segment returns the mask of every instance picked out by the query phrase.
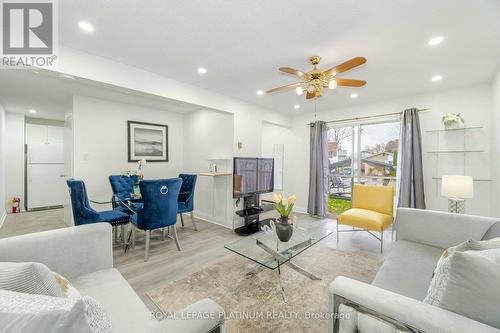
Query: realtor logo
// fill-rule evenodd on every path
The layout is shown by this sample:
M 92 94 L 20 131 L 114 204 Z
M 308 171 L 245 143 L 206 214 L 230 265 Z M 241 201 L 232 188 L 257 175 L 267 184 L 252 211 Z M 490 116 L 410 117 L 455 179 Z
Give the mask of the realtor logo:
M 3 68 L 16 68 L 33 66 L 54 68 L 57 57 L 55 52 L 57 48 L 57 17 L 56 4 L 54 0 L 23 1 L 17 0 L 0 0 L 0 7 L 2 24 L 1 39 L 1 46 L 2 56 L 0 66 Z

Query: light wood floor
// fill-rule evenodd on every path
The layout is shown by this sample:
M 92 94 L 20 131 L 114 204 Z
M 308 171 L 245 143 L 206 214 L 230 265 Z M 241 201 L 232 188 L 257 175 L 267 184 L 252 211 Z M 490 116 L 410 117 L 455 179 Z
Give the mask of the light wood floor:
M 230 252 L 224 249 L 224 244 L 242 237 L 230 230 L 220 226 L 200 220 L 196 220 L 198 231 L 194 231 L 190 218 L 186 215 L 184 228 L 180 227 L 180 221 L 177 229 L 182 251 L 177 251 L 175 243 L 171 238 L 161 242 L 160 233 L 154 233 L 151 240 L 149 261 L 144 263 L 144 237 L 142 232 L 137 232 L 136 248 L 125 254 L 122 244 L 114 244 L 114 264 L 128 282 L 149 308 L 153 310 L 155 307 L 145 293 L 151 290 L 163 286 L 172 281 L 177 280 L 211 265 L 216 262 L 223 259 Z M 63 221 L 63 209 L 9 214 L 4 224 L 0 230 L 0 238 L 53 229 L 66 227 Z M 336 235 L 332 234 L 315 246 L 323 246 L 342 249 L 357 248 L 380 254 L 380 243 L 367 233 L 363 232 L 354 232 L 352 233 L 340 233 L 340 239 L 337 245 Z M 384 255 L 389 252 L 392 244 L 391 237 L 391 231 L 386 231 L 384 235 Z M 316 218 L 306 215 L 300 215 L 300 223 L 314 223 Z M 332 219 L 331 224 L 332 230 L 336 230 L 336 223 Z

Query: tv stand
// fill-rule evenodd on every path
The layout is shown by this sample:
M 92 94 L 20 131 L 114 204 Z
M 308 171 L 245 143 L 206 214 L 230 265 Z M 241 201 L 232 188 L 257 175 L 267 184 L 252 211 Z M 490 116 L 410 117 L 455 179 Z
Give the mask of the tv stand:
M 235 212 L 236 214 L 244 219 L 244 226 L 235 229 L 235 232 L 242 235 L 247 235 L 255 233 L 261 230 L 261 225 L 269 225 L 270 218 L 261 220 L 259 215 L 266 212 L 272 211 L 274 208 L 274 204 L 268 204 L 260 205 L 260 196 L 257 194 L 249 196 L 244 196 L 243 201 L 244 209 Z

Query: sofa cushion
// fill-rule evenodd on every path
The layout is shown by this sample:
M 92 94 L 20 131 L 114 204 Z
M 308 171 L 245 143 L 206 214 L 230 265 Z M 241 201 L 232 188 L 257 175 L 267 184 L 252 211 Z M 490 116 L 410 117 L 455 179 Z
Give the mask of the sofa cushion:
M 374 211 L 364 209 L 356 208 L 352 208 L 342 213 L 337 219 L 338 223 L 355 227 L 365 229 L 377 231 L 385 230 L 393 221 L 392 216 Z
M 437 262 L 443 252 L 443 249 L 422 244 L 404 241 L 396 241 L 376 276 L 372 284 L 378 287 L 409 297 L 420 301 L 425 298 Z
M 22 293 L 35 294 L 59 297 L 63 297 L 64 295 L 55 278 L 51 270 L 46 266 L 44 264 L 31 262 L 0 262 L 0 289 L 8 290 Z
M 157 323 L 149 310 L 131 287 L 123 277 L 115 268 L 97 271 L 71 280 L 70 281 L 79 291 L 83 295 L 91 296 L 101 304 L 108 314 L 110 318 L 115 332 L 144 332 Z

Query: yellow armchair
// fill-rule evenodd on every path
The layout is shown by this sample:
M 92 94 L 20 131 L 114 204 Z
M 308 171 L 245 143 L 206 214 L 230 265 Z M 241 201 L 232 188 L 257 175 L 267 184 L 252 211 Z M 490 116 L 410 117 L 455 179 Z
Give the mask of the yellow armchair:
M 339 239 L 339 232 L 360 231 L 367 231 L 381 242 L 381 254 L 383 250 L 383 231 L 389 227 L 393 223 L 394 189 L 392 186 L 377 186 L 354 184 L 352 194 L 352 208 L 339 215 L 337 219 L 337 243 Z M 351 226 L 359 229 L 347 230 L 339 230 L 339 224 Z M 380 237 L 378 237 L 370 231 L 380 232 Z

